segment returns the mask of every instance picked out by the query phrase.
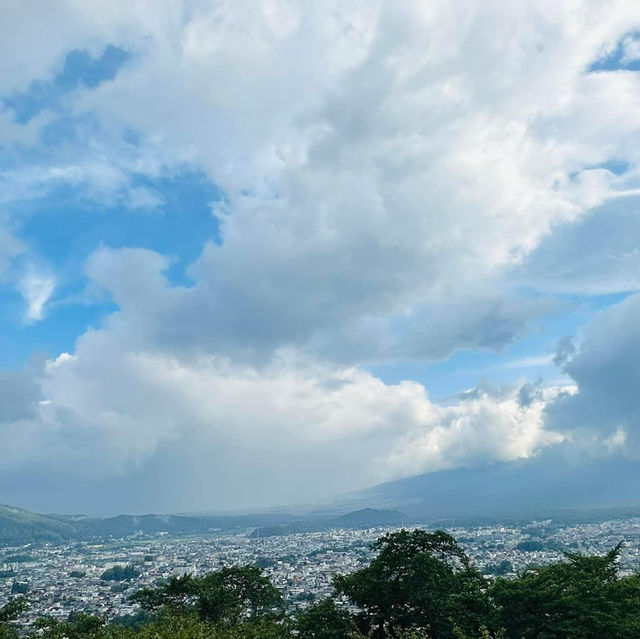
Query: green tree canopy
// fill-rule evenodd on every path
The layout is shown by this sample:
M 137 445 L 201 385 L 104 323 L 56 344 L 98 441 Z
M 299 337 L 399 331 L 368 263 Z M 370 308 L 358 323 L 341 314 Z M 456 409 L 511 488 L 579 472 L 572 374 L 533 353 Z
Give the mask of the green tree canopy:
M 106 581 L 122 581 L 137 578 L 140 574 L 140 572 L 134 565 L 130 564 L 126 566 L 117 565 L 103 572 L 100 578 Z
M 67 621 L 63 622 L 55 619 L 43 618 L 37 620 L 36 625 L 38 636 L 44 639 L 97 639 L 108 636 L 105 627 L 107 622 L 104 618 L 82 613 L 71 614 Z
M 15 620 L 28 608 L 29 602 L 25 597 L 16 597 L 0 608 L 0 639 L 15 639 L 18 635 L 14 627 L 9 623 Z
M 326 598 L 314 604 L 298 615 L 296 622 L 296 628 L 303 639 L 348 639 L 354 636 L 355 624 L 350 614 L 344 607 L 337 604 L 333 598 Z
M 201 577 L 193 577 L 189 575 L 173 578 L 167 583 L 157 588 L 148 588 L 139 591 L 130 599 L 149 611 L 163 608 L 182 613 L 196 612 L 201 620 L 219 624 L 232 624 L 244 619 L 275 616 L 281 612 L 283 604 L 282 596 L 260 569 L 254 566 L 237 566 L 224 568 Z
M 566 553 L 566 561 L 548 566 L 529 568 L 515 580 L 497 579 L 490 591 L 490 597 L 494 606 L 494 627 L 504 627 L 506 639 L 627 639 L 640 636 L 640 580 L 638 576 L 619 578 L 617 574 L 617 565 L 620 549 L 620 544 L 604 556 L 588 556 Z
M 373 549 L 379 552 L 368 566 L 350 575 L 336 577 L 333 582 L 337 592 L 346 596 L 361 611 L 356 617 L 360 629 L 378 639 L 396 635 L 400 629 L 428 629 L 431 639 L 449 639 L 454 637 L 455 617 L 464 628 L 470 625 L 479 628 L 480 620 L 475 617 L 485 612 L 484 580 L 480 574 L 471 567 L 468 557 L 453 537 L 441 531 L 431 532 L 419 529 L 411 531 L 404 530 L 386 535 L 373 544 Z

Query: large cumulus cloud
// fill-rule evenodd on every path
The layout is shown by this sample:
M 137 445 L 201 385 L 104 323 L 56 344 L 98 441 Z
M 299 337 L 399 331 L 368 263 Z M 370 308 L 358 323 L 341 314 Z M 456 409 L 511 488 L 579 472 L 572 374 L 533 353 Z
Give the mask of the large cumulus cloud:
M 376 327 L 378 339 L 398 342 L 383 326 L 398 322 L 423 323 L 434 315 L 433 305 L 456 298 L 508 295 L 504 282 L 496 289 L 495 280 L 523 259 L 555 225 L 574 220 L 624 187 L 601 165 L 611 159 L 637 162 L 638 80 L 636 73 L 588 73 L 589 65 L 640 21 L 633 3 L 619 2 L 605 8 L 593 3 L 544 5 L 471 3 L 462 20 L 450 2 L 422 3 L 310 3 L 269 0 L 262 3 L 115 3 L 113 13 L 88 2 L 80 12 L 72 2 L 64 5 L 65 30 L 47 36 L 37 51 L 20 53 L 36 78 L 54 72 L 70 49 L 87 47 L 94 51 L 111 42 L 131 52 L 131 59 L 114 79 L 93 89 L 79 88 L 68 100 L 68 109 L 79 116 L 89 113 L 98 121 L 90 140 L 72 163 L 67 148 L 51 175 L 66 176 L 103 199 L 109 189 L 125 189 L 129 173 L 170 171 L 185 160 L 203 168 L 226 194 L 229 215 L 221 215 L 222 245 L 208 244 L 192 272 L 207 285 L 203 297 L 238 340 L 274 349 L 283 341 L 316 340 L 324 347 Z M 523 321 L 514 321 L 498 342 L 505 344 L 523 333 Z M 256 314 L 263 319 L 260 332 L 242 319 Z M 12 89 L 25 84 L 24 75 L 8 76 Z M 30 24 L 39 22 L 26 5 L 23 15 L 12 9 Z M 140 140 L 134 147 L 122 142 L 133 129 Z M 496 321 L 506 327 L 513 316 L 497 313 Z M 478 344 L 461 336 L 461 346 Z
M 367 331 L 403 350 L 392 327 L 430 323 L 434 304 L 459 300 L 506 295 L 503 283 L 496 292 L 494 281 L 523 259 L 556 224 L 572 221 L 622 188 L 611 172 L 597 166 L 619 156 L 635 163 L 637 146 L 630 143 L 638 129 L 638 77 L 632 73 L 587 73 L 589 64 L 639 19 L 628 2 L 605 11 L 595 5 L 504 8 L 494 13 L 484 4 L 471 7 L 464 20 L 454 19 L 450 3 L 436 3 L 428 12 L 418 3 L 352 5 L 345 13 L 295 3 L 267 3 L 247 20 L 244 3 L 221 3 L 213 9 L 198 7 L 188 17 L 179 46 L 163 31 L 150 33 L 156 48 L 110 82 L 84 97 L 83 107 L 97 111 L 114 126 L 131 126 L 172 149 L 190 152 L 227 194 L 231 215 L 221 215 L 222 245 L 208 244 L 191 272 L 207 286 L 201 297 L 214 307 L 226 341 L 259 342 L 262 349 L 311 339 L 327 350 L 348 351 L 350 337 Z M 490 345 L 506 344 L 523 333 L 523 322 L 496 312 L 495 323 L 513 326 Z M 461 334 L 458 347 L 478 344 Z M 261 317 L 259 331 L 246 317 Z M 132 101 L 131 86 L 144 87 Z
M 281 356 L 264 367 L 239 366 L 217 357 L 178 358 L 155 352 L 135 352 L 123 348 L 115 334 L 100 330 L 83 336 L 74 355 L 62 355 L 39 372 L 39 391 L 22 412 L 8 415 L 0 432 L 3 451 L 0 473 L 5 477 L 31 469 L 35 473 L 117 485 L 117 477 L 149 474 L 161 458 L 166 482 L 181 485 L 180 499 L 168 498 L 163 508 L 200 509 L 214 505 L 229 508 L 305 501 L 411 473 L 529 456 L 543 447 L 561 440 L 561 436 L 545 431 L 541 417 L 543 398 L 524 402 L 520 387 L 482 391 L 444 407 L 431 402 L 423 385 L 408 381 L 390 386 L 370 374 L 354 368 L 329 368 Z M 67 490 L 67 498 L 83 508 L 97 509 L 81 484 Z M 131 505 L 130 496 L 123 496 L 123 507 Z M 185 475 L 193 482 L 188 487 L 181 484 Z

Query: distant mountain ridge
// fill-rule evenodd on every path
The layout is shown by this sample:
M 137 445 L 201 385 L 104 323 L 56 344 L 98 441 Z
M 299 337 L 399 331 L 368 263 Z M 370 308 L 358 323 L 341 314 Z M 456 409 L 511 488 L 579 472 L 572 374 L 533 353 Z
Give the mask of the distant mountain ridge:
M 630 507 L 640 507 L 640 463 L 616 456 L 584 460 L 566 456 L 559 450 L 528 459 L 499 463 L 471 469 L 462 468 L 419 475 L 384 483 L 349 495 L 349 502 L 352 507 L 359 503 L 380 508 L 398 508 L 414 519 L 426 520 L 440 517 L 467 516 L 495 516 L 549 512 L 570 509 L 600 509 Z
M 20 545 L 32 542 L 44 542 L 59 543 L 73 539 L 114 538 L 126 537 L 140 531 L 144 533 L 200 533 L 218 529 L 227 529 L 241 527 L 251 527 L 269 520 L 274 517 L 268 515 L 233 517 L 191 517 L 175 515 L 121 515 L 104 519 L 87 517 L 78 515 L 38 514 L 14 506 L 0 505 L 0 546 Z
M 640 463 L 617 457 L 583 460 L 564 456 L 561 449 L 534 458 L 494 464 L 478 468 L 449 470 L 420 475 L 381 484 L 343 496 L 321 511 L 295 515 L 275 512 L 240 515 L 122 515 L 101 519 L 76 515 L 36 514 L 14 506 L 0 505 L 0 546 L 47 542 L 58 543 L 75 539 L 122 538 L 139 532 L 148 533 L 195 534 L 215 531 L 254 530 L 254 536 L 269 536 L 336 528 L 361 528 L 435 522 L 449 518 L 501 518 L 519 516 L 549 515 L 555 512 L 615 508 L 634 516 L 640 516 Z
M 400 525 L 409 518 L 403 513 L 398 511 L 375 509 L 366 507 L 355 511 L 339 515 L 312 516 L 302 517 L 292 523 L 257 527 L 250 536 L 254 538 L 278 536 L 306 532 L 311 532 L 333 528 L 370 528 L 384 526 Z
M 369 526 L 398 525 L 408 518 L 404 513 L 394 510 L 383 510 L 366 507 L 361 509 L 341 515 L 335 518 L 335 522 L 345 528 L 357 526 Z
M 177 515 L 122 515 L 101 519 L 79 515 L 37 514 L 20 508 L 0 505 L 0 546 L 8 546 L 42 542 L 61 543 L 65 541 L 114 538 L 123 538 L 139 532 L 147 534 L 161 533 L 178 534 L 198 534 L 216 531 L 230 531 L 242 529 L 253 529 L 257 531 L 264 531 L 263 536 L 320 530 L 333 527 L 355 528 L 388 525 L 400 522 L 406 515 L 393 511 L 366 509 L 340 515 L 292 515 L 285 513 L 271 513 L 240 515 L 195 515 L 191 516 Z

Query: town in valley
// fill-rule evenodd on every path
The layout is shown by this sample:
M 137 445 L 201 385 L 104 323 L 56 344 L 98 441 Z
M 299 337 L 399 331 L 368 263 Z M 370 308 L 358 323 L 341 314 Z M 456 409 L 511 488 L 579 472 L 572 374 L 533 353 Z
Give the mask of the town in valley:
M 255 529 L 180 536 L 163 533 L 140 533 L 121 539 L 74 541 L 63 544 L 28 544 L 0 549 L 0 606 L 18 593 L 26 593 L 31 604 L 21 620 L 27 627 L 39 617 L 66 619 L 73 612 L 85 612 L 111 619 L 137 614 L 140 610 L 128 600 L 137 589 L 157 584 L 171 577 L 185 574 L 202 575 L 226 566 L 254 564 L 262 568 L 282 594 L 291 612 L 332 593 L 332 576 L 352 572 L 367 564 L 372 557 L 371 543 L 384 534 L 400 528 L 387 526 L 362 529 L 335 528 L 321 531 L 263 536 Z M 633 574 L 640 568 L 640 516 L 574 523 L 551 519 L 485 524 L 439 525 L 459 540 L 474 564 L 487 576 L 514 577 L 529 565 L 540 565 L 562 560 L 565 552 L 603 554 L 623 541 L 619 564 L 620 575 Z

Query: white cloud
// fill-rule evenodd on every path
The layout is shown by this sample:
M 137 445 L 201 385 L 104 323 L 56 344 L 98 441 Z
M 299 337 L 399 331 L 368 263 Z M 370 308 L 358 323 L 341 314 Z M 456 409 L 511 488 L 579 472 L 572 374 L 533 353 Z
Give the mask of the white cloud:
M 640 59 L 640 37 L 636 34 L 624 37 L 622 44 L 622 62 L 627 64 Z
M 640 85 L 636 75 L 585 72 L 602 48 L 640 22 L 640 12 L 633 3 L 621 2 L 607 12 L 595 5 L 515 6 L 487 14 L 485 5 L 471 5 L 462 21 L 445 1 L 426 11 L 409 3 L 352 4 L 341 14 L 331 5 L 284 4 L 249 12 L 243 2 L 196 8 L 179 29 L 151 31 L 136 64 L 127 66 L 114 81 L 84 95 L 81 107 L 97 111 L 110 126 L 127 126 L 204 166 L 229 197 L 231 214 L 222 219 L 223 246 L 209 244 L 191 272 L 203 284 L 199 299 L 216 314 L 225 342 L 261 340 L 260 348 L 276 349 L 284 343 L 310 341 L 322 349 L 373 329 L 380 342 L 395 341 L 382 327 L 411 318 L 417 333 L 430 331 L 433 317 L 452 322 L 470 295 L 491 307 L 497 294 L 490 281 L 507 276 L 557 225 L 575 220 L 629 184 L 596 166 L 614 157 L 636 162 Z M 525 332 L 525 316 L 500 338 L 503 345 Z M 246 316 L 261 317 L 263 331 L 242 332 Z M 462 335 L 452 348 L 478 344 Z M 334 349 L 345 353 L 355 346 L 340 344 Z M 276 27 L 270 16 L 286 16 Z M 496 325 L 509 325 L 499 314 Z
M 162 196 L 156 191 L 150 188 L 142 187 L 135 187 L 129 191 L 129 206 L 134 209 L 143 209 L 152 210 L 158 208 L 163 202 Z
M 561 438 L 542 429 L 541 417 L 542 396 L 524 406 L 519 399 L 519 386 L 492 394 L 483 392 L 445 408 L 431 403 L 423 386 L 409 381 L 389 386 L 369 374 L 350 367 L 338 369 L 302 363 L 283 356 L 262 369 L 235 365 L 217 358 L 178 359 L 158 353 L 128 351 L 107 330 L 85 334 L 74 356 L 65 355 L 49 363 L 42 375 L 41 392 L 46 401 L 32 402 L 38 417 L 28 416 L 4 425 L 0 435 L 3 451 L 1 472 L 34 467 L 54 474 L 70 472 L 92 480 L 114 477 L 147 467 L 161 453 L 165 476 L 179 482 L 185 463 L 201 477 L 202 485 L 183 497 L 190 508 L 206 508 L 209 495 L 204 488 L 212 483 L 225 485 L 218 506 L 232 507 L 310 499 L 410 473 L 528 456 Z
M 25 320 L 28 324 L 43 319 L 45 311 L 45 306 L 53 294 L 56 286 L 55 278 L 50 274 L 37 271 L 34 267 L 29 267 L 18 282 L 17 287 L 27 305 L 25 313 Z
M 429 429 L 421 425 L 402 436 L 391 452 L 389 462 L 394 471 L 389 474 L 394 477 L 400 474 L 409 475 L 461 466 L 470 466 L 529 457 L 543 447 L 559 443 L 564 439 L 561 434 L 545 429 L 543 415 L 546 405 L 559 393 L 560 389 L 548 389 L 523 402 L 523 386 L 517 385 L 505 395 L 501 393 L 496 397 L 485 391 L 473 392 L 456 404 L 444 406 L 434 406 Z
M 265 3 L 225 2 L 208 5 L 166 2 L 155 5 L 118 3 L 118 12 L 99 11 L 93 3 L 79 16 L 70 2 L 64 41 L 55 37 L 29 56 L 55 58 L 70 47 L 112 40 L 135 52 L 135 61 L 95 91 L 80 92 L 71 106 L 77 113 L 96 113 L 111 145 L 119 132 L 132 129 L 141 134 L 141 167 L 121 160 L 124 148 L 97 149 L 123 171 L 144 171 L 152 150 L 164 149 L 161 163 L 187 159 L 207 169 L 211 178 L 227 192 L 233 213 L 224 223 L 224 247 L 205 253 L 199 266 L 226 275 L 217 294 L 244 289 L 255 312 L 265 311 L 262 281 L 296 302 L 299 310 L 324 321 L 320 306 L 332 305 L 337 313 L 382 317 L 473 290 L 501 270 L 520 262 L 556 224 L 578 218 L 586 209 L 602 202 L 616 186 L 608 173 L 592 167 L 611 158 L 637 159 L 638 81 L 634 74 L 586 74 L 586 67 L 602 50 L 640 22 L 636 3 L 618 2 L 606 10 L 596 4 L 496 5 L 493 12 L 483 3 L 471 3 L 462 20 L 447 2 L 432 3 L 428 12 L 415 3 Z M 87 177 L 103 184 L 102 171 Z

